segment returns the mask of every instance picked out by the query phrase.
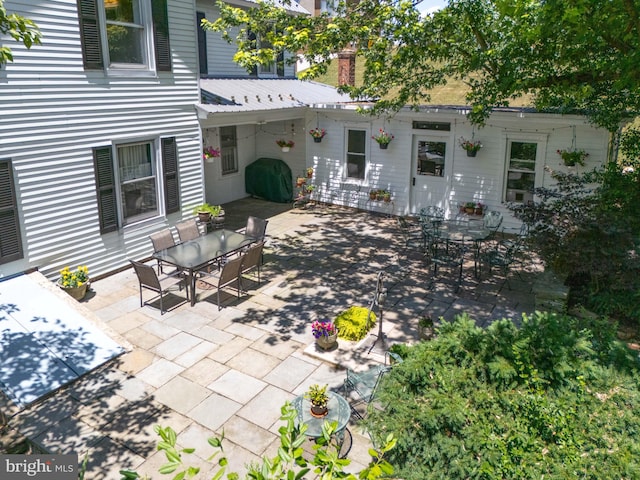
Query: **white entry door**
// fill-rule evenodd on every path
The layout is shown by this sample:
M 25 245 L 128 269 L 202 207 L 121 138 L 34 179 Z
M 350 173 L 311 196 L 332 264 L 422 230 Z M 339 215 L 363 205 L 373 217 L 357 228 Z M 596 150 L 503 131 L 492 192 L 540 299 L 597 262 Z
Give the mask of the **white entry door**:
M 416 215 L 421 208 L 431 205 L 446 207 L 446 201 L 451 173 L 451 160 L 452 148 L 450 147 L 449 136 L 435 136 L 414 136 L 412 159 L 411 195 L 411 212 Z

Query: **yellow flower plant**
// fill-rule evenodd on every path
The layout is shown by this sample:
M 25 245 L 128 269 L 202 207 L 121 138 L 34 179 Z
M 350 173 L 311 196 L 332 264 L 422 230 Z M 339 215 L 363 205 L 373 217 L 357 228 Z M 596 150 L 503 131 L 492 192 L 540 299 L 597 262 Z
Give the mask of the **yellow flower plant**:
M 69 267 L 65 266 L 60 272 L 60 277 L 59 284 L 64 288 L 72 288 L 81 286 L 89 281 L 88 266 L 78 266 L 75 271 L 71 271 Z

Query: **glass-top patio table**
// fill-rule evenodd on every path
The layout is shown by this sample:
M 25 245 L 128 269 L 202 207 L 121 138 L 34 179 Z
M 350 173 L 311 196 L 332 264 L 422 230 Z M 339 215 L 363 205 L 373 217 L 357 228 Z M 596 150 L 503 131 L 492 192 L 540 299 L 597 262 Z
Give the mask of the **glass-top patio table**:
M 191 306 L 195 304 L 196 295 L 195 288 L 196 283 L 195 273 L 211 263 L 256 241 L 254 237 L 230 230 L 222 229 L 213 231 L 197 238 L 154 253 L 152 257 L 175 266 L 180 269 L 188 272 L 188 287 L 191 291 Z
M 474 274 L 477 278 L 479 274 L 478 263 L 481 242 L 487 239 L 492 234 L 491 230 L 487 229 L 481 221 L 468 221 L 446 220 L 437 223 L 432 227 L 431 231 L 441 238 L 449 241 L 460 242 L 473 242 L 474 254 Z

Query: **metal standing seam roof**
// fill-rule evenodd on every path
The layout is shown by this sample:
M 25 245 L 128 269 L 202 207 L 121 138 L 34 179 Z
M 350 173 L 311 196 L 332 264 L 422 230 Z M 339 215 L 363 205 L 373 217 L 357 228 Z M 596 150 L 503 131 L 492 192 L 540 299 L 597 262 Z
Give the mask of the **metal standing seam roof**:
M 320 83 L 295 79 L 219 79 L 200 79 L 201 95 L 201 102 L 197 107 L 209 113 L 221 113 L 275 110 L 306 107 L 318 104 L 349 104 L 360 103 L 354 101 L 347 95 L 339 93 L 334 87 Z

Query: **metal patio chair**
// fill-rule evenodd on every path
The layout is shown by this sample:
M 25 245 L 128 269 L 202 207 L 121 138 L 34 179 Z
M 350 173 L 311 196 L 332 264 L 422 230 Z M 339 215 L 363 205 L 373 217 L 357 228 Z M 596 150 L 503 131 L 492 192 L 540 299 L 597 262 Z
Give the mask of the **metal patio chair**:
M 413 250 L 413 249 L 422 251 L 424 247 L 424 238 L 422 228 L 419 224 L 409 222 L 405 217 L 399 216 L 397 219 L 398 224 L 404 243 L 405 249 L 409 250 Z
M 165 229 L 158 232 L 148 235 L 151 241 L 154 249 L 154 253 L 171 247 L 175 245 L 175 241 L 172 233 L 170 229 Z M 158 259 L 157 261 L 158 273 L 163 273 L 162 265 L 171 265 Z
M 348 400 L 352 399 L 351 407 L 352 413 L 361 419 L 364 419 L 370 407 L 375 400 L 378 389 L 383 376 L 391 370 L 393 364 L 402 362 L 402 358 L 396 354 L 391 352 L 385 352 L 385 365 L 377 365 L 361 372 L 357 372 L 351 369 L 347 369 L 346 377 L 343 384 L 343 389 L 344 395 Z M 358 411 L 357 407 L 364 404 L 366 408 L 364 414 Z
M 175 227 L 177 231 L 180 242 L 181 243 L 197 238 L 201 235 L 196 218 L 191 219 L 176 223 Z
M 249 247 L 244 256 L 240 269 L 240 287 L 243 291 L 243 277 L 248 273 L 255 271 L 257 275 L 257 283 L 259 287 L 261 281 L 260 277 L 262 253 L 264 245 L 264 242 L 260 242 Z
M 237 293 L 237 297 L 240 298 L 241 291 L 240 278 L 240 269 L 246 254 L 242 254 L 232 259 L 228 259 L 222 265 L 219 271 L 211 272 L 204 270 L 198 272 L 200 275 L 199 280 L 209 284 L 217 289 L 217 300 L 218 310 L 222 310 L 221 291 L 226 288 L 233 288 Z
M 439 269 L 443 267 L 450 268 L 452 273 L 457 272 L 457 279 L 455 292 L 458 292 L 462 279 L 463 267 L 465 256 L 471 246 L 464 241 L 458 241 L 448 240 L 439 236 L 437 232 L 432 234 L 426 233 L 426 241 L 425 256 L 430 264 L 433 266 L 433 275 L 432 282 L 437 277 Z
M 179 276 L 180 272 L 175 272 L 175 274 L 158 276 L 154 268 L 148 265 L 134 260 L 130 260 L 131 263 L 139 280 L 140 306 L 150 305 L 152 301 L 159 298 L 160 310 L 162 316 L 167 310 L 164 309 L 163 300 L 166 293 L 178 286 L 179 290 L 182 290 L 183 278 Z M 143 301 L 143 297 L 142 292 L 144 288 L 150 290 L 158 294 L 151 300 Z M 175 308 L 183 303 L 186 303 L 189 299 L 188 287 L 185 284 L 186 300 L 172 308 Z

